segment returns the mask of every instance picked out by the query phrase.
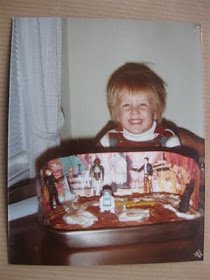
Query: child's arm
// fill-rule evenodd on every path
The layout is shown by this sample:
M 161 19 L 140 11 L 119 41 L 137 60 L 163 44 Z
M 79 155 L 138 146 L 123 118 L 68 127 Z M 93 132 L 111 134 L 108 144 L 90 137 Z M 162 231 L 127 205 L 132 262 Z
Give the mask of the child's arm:
M 109 138 L 107 134 L 106 134 L 97 142 L 96 146 L 99 147 L 110 147 L 110 145 Z
M 168 132 L 168 135 L 170 135 L 168 139 L 165 144 L 166 147 L 168 148 L 179 147 L 181 146 L 181 142 L 179 138 L 172 130 L 168 129 L 166 129 L 166 135 Z
M 98 147 L 110 147 L 110 143 L 109 138 L 107 133 L 111 130 L 115 128 L 116 126 L 116 125 L 113 121 L 109 121 L 102 129 L 97 135 L 95 139 L 96 145 Z

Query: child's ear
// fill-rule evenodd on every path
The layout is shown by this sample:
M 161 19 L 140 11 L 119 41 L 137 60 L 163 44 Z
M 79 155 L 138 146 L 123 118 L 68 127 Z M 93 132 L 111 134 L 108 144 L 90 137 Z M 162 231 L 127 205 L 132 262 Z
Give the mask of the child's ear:
M 116 118 L 116 122 L 120 123 L 118 122 L 120 122 L 119 115 L 117 113 L 115 120 Z
M 119 123 L 120 121 L 119 114 L 117 110 L 116 110 L 114 114 L 114 117 L 115 121 Z
M 154 115 L 154 120 L 156 120 L 157 121 L 159 117 L 158 115 L 159 114 L 155 112 Z

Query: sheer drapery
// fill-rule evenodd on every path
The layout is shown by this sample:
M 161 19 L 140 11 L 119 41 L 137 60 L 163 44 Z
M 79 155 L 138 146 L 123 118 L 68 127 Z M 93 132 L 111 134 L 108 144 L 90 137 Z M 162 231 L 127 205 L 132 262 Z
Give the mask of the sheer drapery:
M 14 21 L 15 30 L 16 46 L 17 72 L 17 80 L 19 93 L 20 97 L 23 102 L 23 117 L 26 121 L 24 123 L 24 127 L 26 151 L 30 168 L 30 177 L 35 177 L 35 164 L 38 157 L 49 148 L 56 146 L 60 144 L 60 134 L 64 121 L 60 105 L 61 101 L 61 71 L 62 49 L 62 18 L 15 18 Z

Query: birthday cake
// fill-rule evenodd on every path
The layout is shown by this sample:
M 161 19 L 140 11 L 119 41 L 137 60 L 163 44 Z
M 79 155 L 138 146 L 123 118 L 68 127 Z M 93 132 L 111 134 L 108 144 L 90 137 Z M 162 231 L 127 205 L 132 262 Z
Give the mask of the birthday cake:
M 66 157 L 53 159 L 47 162 L 40 172 L 40 176 L 37 186 L 37 190 L 40 203 L 45 219 L 45 224 L 56 230 L 76 231 L 81 230 L 119 228 L 134 226 L 150 225 L 164 223 L 172 223 L 178 221 L 193 220 L 202 216 L 202 211 L 199 207 L 200 167 L 195 159 L 177 152 L 165 151 L 158 151 L 116 152 L 91 153 L 73 155 Z

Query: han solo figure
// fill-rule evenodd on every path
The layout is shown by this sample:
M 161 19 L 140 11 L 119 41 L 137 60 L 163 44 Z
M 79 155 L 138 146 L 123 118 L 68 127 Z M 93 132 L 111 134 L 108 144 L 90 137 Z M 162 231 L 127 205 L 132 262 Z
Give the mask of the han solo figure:
M 152 164 L 149 163 L 149 161 L 148 157 L 146 157 L 144 158 L 145 162 L 144 165 L 141 166 L 137 171 L 139 172 L 144 171 L 144 193 L 151 193 L 153 191 L 152 186 L 152 182 L 151 178 L 153 171 Z

